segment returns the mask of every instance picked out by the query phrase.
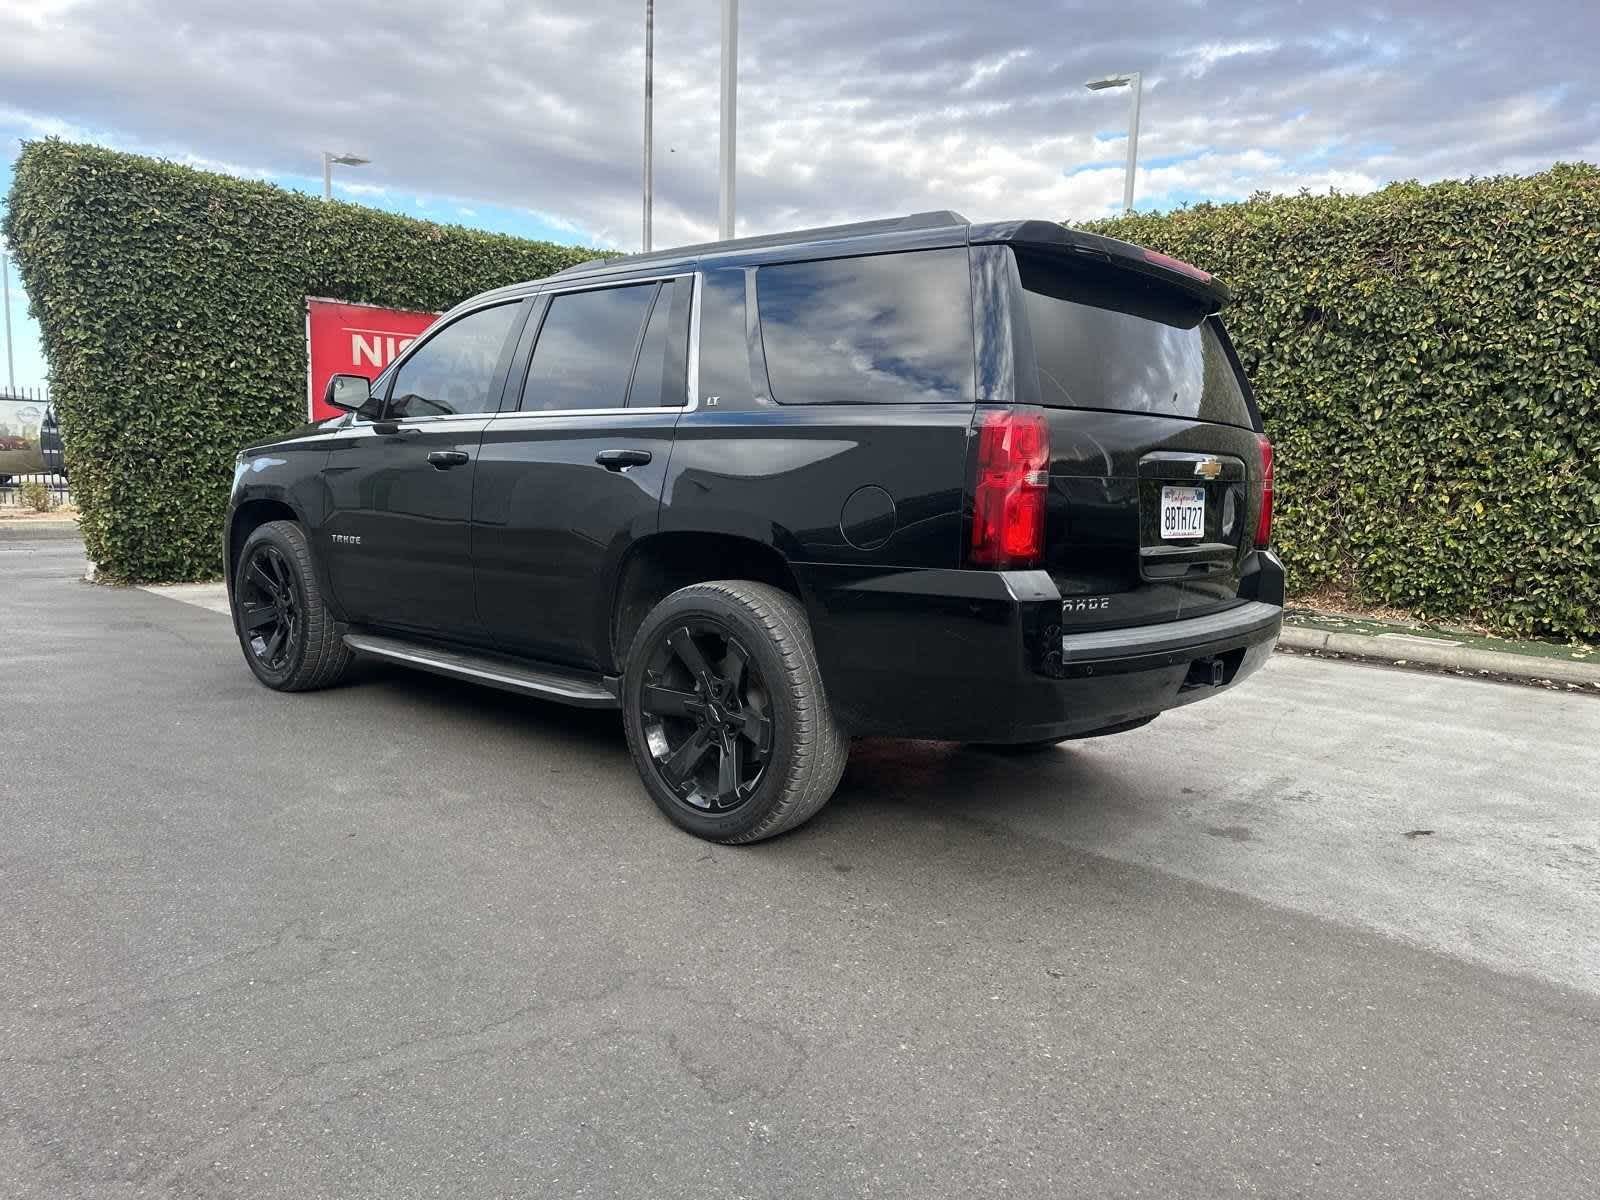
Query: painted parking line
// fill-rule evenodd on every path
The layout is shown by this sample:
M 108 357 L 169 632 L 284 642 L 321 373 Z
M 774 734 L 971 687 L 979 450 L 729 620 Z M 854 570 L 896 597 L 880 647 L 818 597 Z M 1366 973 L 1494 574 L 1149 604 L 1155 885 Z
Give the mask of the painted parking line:
M 158 585 L 142 585 L 140 590 L 225 615 L 230 613 L 225 583 L 213 583 Z

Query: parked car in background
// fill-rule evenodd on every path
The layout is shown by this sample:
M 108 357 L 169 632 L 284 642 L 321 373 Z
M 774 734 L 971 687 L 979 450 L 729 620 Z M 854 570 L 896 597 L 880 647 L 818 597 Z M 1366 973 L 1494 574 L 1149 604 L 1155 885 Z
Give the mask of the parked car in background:
M 52 468 L 47 467 L 41 448 L 41 437 L 47 406 L 43 401 L 0 391 L 0 485 L 10 483 L 15 476 L 43 472 Z
M 984 225 L 939 213 L 594 262 L 462 303 L 374 380 L 336 375 L 325 398 L 346 415 L 239 454 L 225 537 L 228 586 L 240 645 L 258 680 L 282 692 L 328 686 L 358 654 L 575 705 L 621 709 L 627 741 L 649 795 L 682 828 L 720 842 L 751 842 L 799 825 L 833 794 L 853 735 L 947 739 L 1024 749 L 1139 728 L 1170 708 L 1221 694 L 1266 661 L 1280 630 L 1285 574 L 1270 547 L 1274 462 L 1250 389 L 1218 314 L 1229 293 L 1205 271 L 1135 246 L 1036 221 Z

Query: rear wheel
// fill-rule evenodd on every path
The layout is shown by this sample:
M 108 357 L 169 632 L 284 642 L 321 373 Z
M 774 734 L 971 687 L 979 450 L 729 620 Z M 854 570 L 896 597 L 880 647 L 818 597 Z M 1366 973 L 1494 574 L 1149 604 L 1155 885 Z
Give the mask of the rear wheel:
M 353 656 L 342 640 L 342 630 L 329 612 L 313 563 L 308 539 L 300 526 L 286 520 L 266 523 L 251 534 L 243 547 L 233 581 L 232 606 L 236 630 L 248 665 L 262 684 L 279 691 L 306 691 L 331 686 L 344 675 Z
M 623 690 L 624 723 L 629 746 L 646 788 L 662 811 L 681 827 L 701 837 L 730 844 L 757 841 L 796 827 L 814 815 L 830 799 L 842 772 L 850 743 L 829 710 L 804 610 L 792 596 L 769 585 L 737 580 L 697 584 L 674 592 L 655 607 L 640 626 L 628 654 Z

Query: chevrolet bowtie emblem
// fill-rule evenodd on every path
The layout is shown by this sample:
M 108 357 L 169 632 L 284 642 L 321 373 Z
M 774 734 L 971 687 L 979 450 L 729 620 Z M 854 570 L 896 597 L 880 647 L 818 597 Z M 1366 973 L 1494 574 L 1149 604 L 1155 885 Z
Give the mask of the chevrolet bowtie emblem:
M 1195 463 L 1194 472 L 1195 476 L 1202 476 L 1208 480 L 1215 480 L 1222 472 L 1222 464 L 1217 458 L 1206 458 Z

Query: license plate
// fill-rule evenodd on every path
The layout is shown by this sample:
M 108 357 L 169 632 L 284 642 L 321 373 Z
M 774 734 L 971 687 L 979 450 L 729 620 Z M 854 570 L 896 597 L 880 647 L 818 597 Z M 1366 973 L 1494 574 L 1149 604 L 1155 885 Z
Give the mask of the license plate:
M 1163 486 L 1161 493 L 1160 534 L 1163 539 L 1196 539 L 1203 536 L 1205 525 L 1205 491 L 1202 487 L 1174 486 Z

